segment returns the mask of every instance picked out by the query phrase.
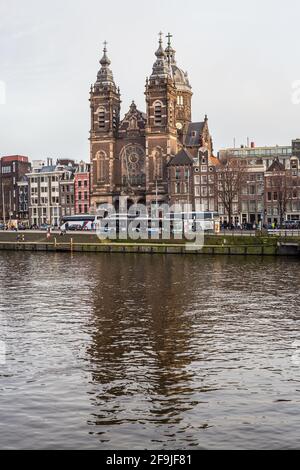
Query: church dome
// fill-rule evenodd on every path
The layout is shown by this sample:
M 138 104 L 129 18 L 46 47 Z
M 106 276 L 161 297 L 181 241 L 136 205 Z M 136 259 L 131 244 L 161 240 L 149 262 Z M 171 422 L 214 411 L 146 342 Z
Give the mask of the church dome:
M 175 82 L 177 89 L 181 91 L 191 91 L 191 86 L 189 82 L 188 75 L 188 74 L 181 69 L 174 63 L 172 64 L 171 65 L 173 78 Z
M 183 91 L 187 91 L 191 92 L 191 86 L 189 82 L 188 76 L 189 75 L 177 66 L 175 55 L 176 57 L 176 52 L 173 48 L 171 44 L 171 39 L 172 35 L 169 33 L 167 37 L 168 37 L 168 45 L 165 51 L 171 71 L 173 79 L 175 83 L 178 90 Z

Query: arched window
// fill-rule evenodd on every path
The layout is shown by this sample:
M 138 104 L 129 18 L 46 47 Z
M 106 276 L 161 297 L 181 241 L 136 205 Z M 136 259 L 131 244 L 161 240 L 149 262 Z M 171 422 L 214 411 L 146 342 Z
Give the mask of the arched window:
M 96 166 L 95 171 L 96 169 L 96 181 L 106 181 L 109 175 L 109 162 L 106 153 L 103 151 L 99 151 L 98 153 L 97 151 L 95 162 Z
M 177 97 L 177 105 L 182 106 L 183 106 L 184 102 L 183 101 L 183 96 L 179 95 Z
M 98 111 L 98 124 L 100 129 L 104 129 L 105 127 L 105 109 L 103 108 L 99 108 Z
M 159 101 L 158 101 L 154 103 L 154 121 L 155 125 L 161 125 L 162 123 L 162 103 Z
M 116 129 L 117 127 L 117 113 L 116 109 L 113 109 L 113 129 Z

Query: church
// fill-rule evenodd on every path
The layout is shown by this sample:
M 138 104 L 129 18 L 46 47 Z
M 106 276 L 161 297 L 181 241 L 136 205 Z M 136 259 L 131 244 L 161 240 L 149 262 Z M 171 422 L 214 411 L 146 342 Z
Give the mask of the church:
M 96 83 L 90 87 L 91 126 L 90 139 L 91 183 L 91 207 L 94 212 L 104 203 L 111 203 L 118 210 L 120 196 L 127 196 L 128 206 L 138 202 L 149 206 L 158 203 L 190 202 L 193 195 L 193 169 L 200 153 L 203 158 L 212 156 L 212 139 L 209 132 L 207 116 L 202 122 L 192 122 L 192 90 L 188 76 L 177 64 L 174 50 L 171 43 L 172 36 L 168 34 L 167 47 L 163 46 L 162 32 L 160 33 L 158 48 L 150 77 L 146 79 L 145 94 L 146 112 L 138 110 L 133 100 L 125 117 L 121 120 L 121 99 L 120 90 L 115 83 L 105 42 Z M 188 184 L 183 182 L 181 192 L 180 177 L 189 179 Z M 176 184 L 171 183 L 175 177 Z

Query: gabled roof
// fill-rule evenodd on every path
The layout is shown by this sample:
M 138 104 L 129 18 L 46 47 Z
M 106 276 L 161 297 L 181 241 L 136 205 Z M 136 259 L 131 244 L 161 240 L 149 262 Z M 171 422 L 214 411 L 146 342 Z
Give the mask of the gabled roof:
M 146 114 L 138 110 L 134 102 L 135 101 L 133 101 L 128 112 L 126 114 L 124 118 L 121 122 L 119 127 L 119 131 L 128 131 L 132 130 L 133 131 L 142 130 L 145 128 L 146 120 Z M 130 125 L 131 121 L 133 122 L 133 126 Z
M 192 165 L 193 163 L 193 158 L 191 154 L 186 149 L 182 149 L 171 159 L 168 165 L 171 166 L 177 166 Z
M 203 130 L 205 123 L 205 121 L 202 122 L 192 123 L 191 122 L 188 126 L 187 133 L 185 136 L 184 145 L 189 146 L 196 146 L 200 144 L 200 140 Z
M 281 164 L 277 158 L 276 160 L 274 160 L 270 167 L 269 167 L 267 171 L 269 172 L 278 171 L 284 171 L 285 169 L 284 165 L 282 163 Z

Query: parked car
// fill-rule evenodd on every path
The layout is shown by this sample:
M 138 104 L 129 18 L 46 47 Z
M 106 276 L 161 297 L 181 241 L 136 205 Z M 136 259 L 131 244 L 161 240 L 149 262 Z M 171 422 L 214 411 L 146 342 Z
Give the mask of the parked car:
M 40 230 L 47 231 L 47 230 L 52 228 L 51 227 L 49 224 L 43 224 L 40 226 Z
M 4 224 L 0 224 L 0 230 L 5 230 L 5 225 Z

